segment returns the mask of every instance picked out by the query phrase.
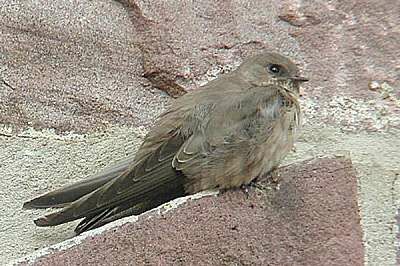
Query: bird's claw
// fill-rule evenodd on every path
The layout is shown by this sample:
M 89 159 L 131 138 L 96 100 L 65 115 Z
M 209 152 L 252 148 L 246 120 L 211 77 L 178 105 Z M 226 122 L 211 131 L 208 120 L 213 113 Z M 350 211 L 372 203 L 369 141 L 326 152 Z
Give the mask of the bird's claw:
M 245 184 L 244 184 L 240 187 L 243 192 L 246 196 L 246 198 L 249 198 L 250 193 L 252 188 L 256 189 L 260 189 L 261 190 L 265 188 L 262 185 L 258 183 L 256 179 L 255 179 L 250 182 L 251 183 Z

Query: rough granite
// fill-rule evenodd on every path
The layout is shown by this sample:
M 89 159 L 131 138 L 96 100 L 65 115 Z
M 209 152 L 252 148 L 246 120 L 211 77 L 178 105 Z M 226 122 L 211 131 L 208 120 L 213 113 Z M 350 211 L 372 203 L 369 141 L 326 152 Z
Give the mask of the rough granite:
M 349 159 L 341 158 L 330 159 L 329 158 L 310 160 L 281 169 L 280 173 L 281 181 L 278 186 L 263 180 L 258 183 L 259 188 L 251 189 L 247 196 L 242 190 L 226 192 L 215 197 L 207 197 L 194 201 L 187 202 L 184 206 L 164 214 L 146 214 L 135 223 L 128 223 L 93 237 L 89 237 L 78 245 L 64 251 L 54 252 L 35 261 L 34 265 L 195 265 L 352 265 L 363 265 L 364 256 L 360 220 L 357 201 L 357 177 Z

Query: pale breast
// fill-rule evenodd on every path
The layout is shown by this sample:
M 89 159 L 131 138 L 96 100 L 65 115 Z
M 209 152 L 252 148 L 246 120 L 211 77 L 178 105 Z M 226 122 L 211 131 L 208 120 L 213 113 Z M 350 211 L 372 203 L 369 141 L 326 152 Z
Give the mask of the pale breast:
M 256 168 L 255 166 L 251 174 L 253 178 L 258 176 L 262 176 L 268 173 L 275 168 L 279 166 L 280 163 L 284 158 L 291 150 L 298 135 L 300 127 L 300 110 L 294 106 L 293 106 L 284 113 L 277 122 L 274 126 L 270 135 L 265 142 L 259 145 L 255 150 L 258 154 L 256 157 L 260 158 L 259 163 Z
M 208 161 L 199 168 L 200 172 L 196 172 L 195 178 L 196 182 L 192 182 L 186 187 L 186 191 L 195 192 L 212 187 L 226 188 L 237 187 L 241 185 L 250 183 L 254 178 L 267 173 L 276 167 L 292 148 L 300 122 L 300 111 L 296 102 L 292 102 L 288 104 L 278 101 L 265 105 L 260 105 L 257 111 L 259 115 L 252 117 L 260 121 L 253 121 L 253 129 L 245 139 L 243 131 L 239 136 L 235 135 L 234 141 L 225 143 L 223 147 L 216 149 L 216 153 L 208 155 Z

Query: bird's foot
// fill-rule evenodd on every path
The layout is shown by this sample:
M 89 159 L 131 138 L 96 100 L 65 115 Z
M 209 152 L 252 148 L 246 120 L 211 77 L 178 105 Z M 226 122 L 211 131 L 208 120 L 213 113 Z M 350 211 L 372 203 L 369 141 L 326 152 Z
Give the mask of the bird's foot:
M 262 191 L 273 189 L 279 189 L 281 179 L 280 172 L 277 168 L 275 168 L 266 174 L 260 176 L 252 181 L 249 185 L 250 186 Z
M 251 190 L 256 189 L 263 189 L 263 186 L 257 182 L 257 179 L 253 179 L 250 183 L 241 185 L 241 189 L 246 196 L 246 198 L 250 198 L 249 197 Z
M 277 169 L 278 168 L 273 169 L 269 174 L 270 178 L 273 183 L 278 184 L 281 178 L 278 170 Z
M 249 185 L 247 184 L 242 184 L 240 188 L 242 192 L 243 192 L 246 197 L 247 200 L 249 197 L 250 190 L 249 189 Z
M 250 194 L 251 186 L 250 184 L 242 184 L 240 188 L 242 192 L 243 192 L 246 198 L 247 199 L 248 199 Z

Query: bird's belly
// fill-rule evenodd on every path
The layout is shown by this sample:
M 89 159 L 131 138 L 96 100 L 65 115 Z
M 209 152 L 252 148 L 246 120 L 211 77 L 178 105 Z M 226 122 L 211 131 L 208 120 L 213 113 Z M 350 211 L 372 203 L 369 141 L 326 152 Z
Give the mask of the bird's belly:
M 193 186 L 185 189 L 190 192 L 195 192 L 213 187 L 225 188 L 238 187 L 244 184 L 249 184 L 255 178 L 266 174 L 278 166 L 282 159 L 289 153 L 293 146 L 296 134 L 295 133 L 299 124 L 298 121 L 298 115 L 294 112 L 287 112 L 274 127 L 267 138 L 264 138 L 264 141 L 256 143 L 253 141 L 249 142 L 240 149 L 235 151 L 235 156 L 230 156 L 221 161 L 221 166 L 214 168 L 208 170 L 210 170 L 204 178 L 197 179 L 192 185 Z
M 265 175 L 275 168 L 279 166 L 280 163 L 284 158 L 292 149 L 298 132 L 300 123 L 299 121 L 299 113 L 295 111 L 286 113 L 282 120 L 275 126 L 271 134 L 266 140 L 265 142 L 260 144 L 258 148 L 256 148 L 259 154 L 259 164 L 255 167 L 251 174 L 252 178 Z

